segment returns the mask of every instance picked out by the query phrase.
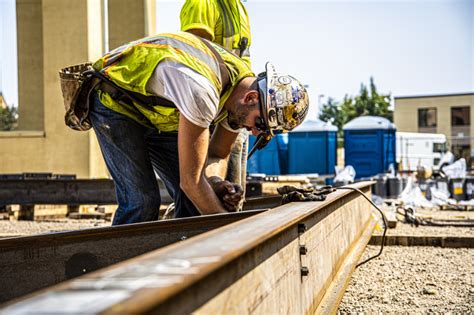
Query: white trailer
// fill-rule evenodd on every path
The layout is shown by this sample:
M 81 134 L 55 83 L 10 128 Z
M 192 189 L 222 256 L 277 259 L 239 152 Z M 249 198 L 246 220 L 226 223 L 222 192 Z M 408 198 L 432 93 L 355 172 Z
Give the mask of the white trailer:
M 426 133 L 398 132 L 396 134 L 396 160 L 399 166 L 399 170 L 404 171 L 415 171 L 418 166 L 430 167 L 436 169 L 439 165 L 439 163 L 443 155 L 447 150 L 447 139 L 444 134 Z

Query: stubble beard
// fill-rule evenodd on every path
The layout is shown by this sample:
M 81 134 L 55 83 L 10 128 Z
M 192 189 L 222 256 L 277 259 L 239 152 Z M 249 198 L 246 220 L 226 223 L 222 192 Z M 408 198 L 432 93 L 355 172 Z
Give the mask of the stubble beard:
M 243 126 L 250 111 L 250 109 L 246 107 L 249 107 L 247 106 L 242 106 L 241 109 L 237 109 L 236 111 L 228 111 L 228 113 L 227 120 L 229 125 L 233 130 L 237 130 L 243 127 Z

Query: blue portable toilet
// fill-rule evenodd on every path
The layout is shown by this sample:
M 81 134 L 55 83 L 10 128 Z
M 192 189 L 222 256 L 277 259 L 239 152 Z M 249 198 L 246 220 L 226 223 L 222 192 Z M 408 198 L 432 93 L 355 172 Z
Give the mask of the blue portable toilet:
M 261 150 L 257 150 L 247 162 L 247 173 L 263 173 L 267 175 L 279 175 L 287 173 L 287 154 L 288 134 L 279 134 L 270 140 L 270 142 Z M 248 151 L 252 148 L 256 140 L 256 137 L 251 135 L 249 138 L 249 144 Z
M 307 120 L 289 133 L 288 148 L 288 174 L 304 174 L 317 173 L 321 175 L 332 174 L 334 173 L 337 157 L 337 127 L 329 123 L 313 120 Z
M 279 154 L 280 175 L 281 174 L 288 174 L 288 133 L 284 133 L 277 135 L 277 139 Z
M 344 133 L 345 165 L 352 165 L 356 172 L 356 178 L 369 177 L 380 173 L 384 173 L 388 171 L 391 164 L 395 167 L 396 129 L 395 125 L 385 118 L 373 116 L 363 116 L 354 119 L 347 123 L 343 127 Z

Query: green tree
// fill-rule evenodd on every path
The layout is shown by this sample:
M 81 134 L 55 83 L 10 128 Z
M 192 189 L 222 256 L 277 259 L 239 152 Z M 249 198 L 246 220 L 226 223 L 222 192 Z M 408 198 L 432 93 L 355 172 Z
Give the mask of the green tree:
M 389 109 L 391 100 L 391 95 L 389 94 L 385 95 L 379 94 L 375 85 L 373 78 L 371 77 L 370 79 L 369 90 L 366 85 L 362 83 L 359 93 L 354 99 L 355 114 L 354 116 L 354 112 L 351 112 L 352 115 L 348 115 L 348 121 L 356 117 L 369 115 L 385 117 L 391 121 L 393 120 L 393 112 Z
M 338 127 L 338 129 L 342 130 L 342 127 L 346 120 L 346 119 L 339 103 L 337 102 L 332 98 L 328 98 L 327 103 L 323 104 L 322 107 L 321 112 L 319 116 L 319 119 L 326 122 L 330 122 L 334 125 Z
M 18 121 L 18 112 L 16 107 L 11 106 L 7 106 L 4 108 L 0 107 L 0 130 L 5 131 L 7 131 L 16 129 Z
M 393 121 L 393 111 L 389 110 L 391 99 L 391 94 L 379 94 L 373 79 L 371 76 L 370 81 L 369 88 L 362 82 L 359 93 L 359 94 L 353 97 L 346 94 L 341 104 L 329 97 L 327 103 L 323 104 L 319 118 L 320 119 L 327 122 L 332 122 L 339 130 L 339 135 L 342 135 L 342 128 L 344 124 L 357 117 L 370 115 L 375 116 L 381 116 Z

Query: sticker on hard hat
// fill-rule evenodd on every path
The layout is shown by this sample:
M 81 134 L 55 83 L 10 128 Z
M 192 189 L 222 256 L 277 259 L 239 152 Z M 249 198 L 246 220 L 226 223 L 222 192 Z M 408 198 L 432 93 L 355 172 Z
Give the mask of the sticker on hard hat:
M 291 83 L 291 79 L 287 76 L 282 76 L 278 78 L 278 82 L 281 84 L 286 84 L 284 85 Z
M 285 121 L 283 114 L 283 111 L 279 110 L 277 114 L 278 114 L 278 121 L 282 123 Z
M 285 100 L 285 96 L 282 91 L 278 91 L 276 94 L 276 102 L 277 106 L 280 106 L 284 104 Z

